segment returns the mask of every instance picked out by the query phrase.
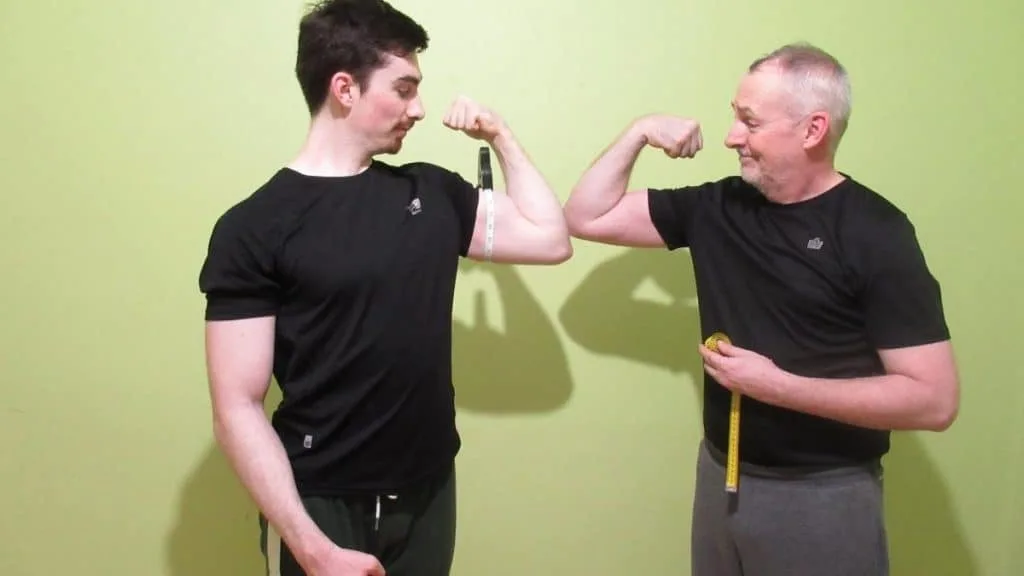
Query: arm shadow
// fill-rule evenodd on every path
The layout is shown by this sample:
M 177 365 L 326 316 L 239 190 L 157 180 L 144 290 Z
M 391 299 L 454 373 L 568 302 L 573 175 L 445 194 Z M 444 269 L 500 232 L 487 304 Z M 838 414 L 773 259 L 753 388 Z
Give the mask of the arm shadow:
M 527 287 L 515 266 L 465 261 L 463 271 L 468 274 L 489 274 L 495 282 L 504 320 L 504 331 L 493 329 L 487 320 L 488 312 L 485 295 L 481 290 L 474 294 L 474 319 L 472 324 L 453 319 L 453 378 L 456 390 L 456 403 L 461 408 L 488 413 L 530 413 L 551 412 L 565 405 L 572 393 L 573 384 L 564 350 L 553 323 Z
M 177 507 L 176 523 L 166 542 L 166 559 L 169 574 L 173 576 L 249 576 L 266 574 L 266 567 L 260 547 L 259 511 L 217 445 L 213 442 L 205 451 L 201 460 L 185 481 Z M 280 401 L 281 394 L 275 379 L 271 385 L 264 404 L 268 416 Z
M 951 497 L 940 473 L 928 454 L 917 433 L 893 432 L 892 437 L 892 448 L 886 459 L 884 478 L 887 527 L 891 552 L 891 574 L 926 574 L 930 576 L 974 576 L 980 573 L 952 507 Z
M 700 327 L 696 299 L 696 288 L 690 254 L 684 250 L 628 249 L 596 266 L 567 299 L 559 313 L 561 323 L 572 341 L 593 353 L 626 359 L 689 375 L 700 385 L 703 381 L 703 369 L 697 346 L 700 340 Z
M 216 445 L 211 445 L 185 482 L 178 505 L 176 524 L 166 543 L 166 558 L 169 568 L 168 573 L 174 576 L 251 576 L 265 573 L 259 546 L 258 512 Z

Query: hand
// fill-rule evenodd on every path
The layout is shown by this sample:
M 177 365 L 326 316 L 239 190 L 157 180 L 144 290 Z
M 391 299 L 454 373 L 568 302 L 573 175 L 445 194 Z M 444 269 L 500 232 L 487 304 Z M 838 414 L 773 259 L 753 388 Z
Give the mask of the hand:
M 444 125 L 454 130 L 460 130 L 473 138 L 491 143 L 505 128 L 504 122 L 495 112 L 483 107 L 465 96 L 458 96 L 447 112 L 443 120 Z
M 639 120 L 638 124 L 647 145 L 664 150 L 665 154 L 671 158 L 677 158 L 681 157 L 690 158 L 694 157 L 698 151 L 702 149 L 703 141 L 699 123 L 692 119 L 663 115 L 650 115 Z
M 353 550 L 345 549 L 332 545 L 326 552 L 312 559 L 308 566 L 303 566 L 305 572 L 311 576 L 385 576 L 385 569 L 374 556 Z
M 774 405 L 780 389 L 781 378 L 785 374 L 770 359 L 755 352 L 741 348 L 720 340 L 717 345 L 717 351 L 712 351 L 702 344 L 698 348 L 703 359 L 705 371 L 720 384 L 730 390 Z

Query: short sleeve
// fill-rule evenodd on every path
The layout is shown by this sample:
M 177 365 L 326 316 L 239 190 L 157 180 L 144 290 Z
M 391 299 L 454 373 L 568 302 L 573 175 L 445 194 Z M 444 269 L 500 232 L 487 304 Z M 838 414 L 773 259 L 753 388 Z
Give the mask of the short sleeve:
M 706 183 L 701 185 L 667 189 L 657 189 L 653 188 L 648 190 L 648 208 L 653 225 L 661 236 L 669 250 L 690 246 L 692 242 L 692 232 L 702 194 L 707 194 L 713 187 L 714 183 Z
M 479 199 L 479 190 L 472 184 L 456 173 L 445 170 L 443 174 L 442 187 L 452 202 L 460 225 L 459 254 L 464 257 L 468 254 L 476 224 Z
M 270 248 L 271 242 L 266 233 L 259 233 L 253 224 L 245 220 L 243 212 L 236 207 L 223 215 L 215 224 L 208 245 L 208 251 L 199 275 L 199 289 L 205 294 L 207 303 L 205 316 L 207 320 L 228 320 L 273 315 L 278 311 L 280 286 L 275 276 L 274 258 Z
M 890 218 L 879 226 L 872 238 L 865 265 L 866 271 L 862 296 L 865 313 L 867 334 L 873 345 L 878 349 L 896 348 L 927 344 L 948 339 L 950 335 L 943 308 L 940 285 L 929 270 L 912 224 L 905 216 Z

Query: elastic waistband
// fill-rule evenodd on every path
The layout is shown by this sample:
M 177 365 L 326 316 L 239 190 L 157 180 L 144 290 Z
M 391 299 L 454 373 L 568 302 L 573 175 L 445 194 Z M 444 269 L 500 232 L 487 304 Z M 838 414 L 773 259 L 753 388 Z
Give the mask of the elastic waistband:
M 740 461 L 740 474 L 748 476 L 774 479 L 811 480 L 819 479 L 824 480 L 867 475 L 878 476 L 882 469 L 881 461 L 877 458 L 861 463 L 833 466 L 806 466 L 788 466 L 780 467 L 759 465 Z M 714 462 L 723 467 L 727 466 L 727 455 L 705 438 L 701 441 L 703 447 Z

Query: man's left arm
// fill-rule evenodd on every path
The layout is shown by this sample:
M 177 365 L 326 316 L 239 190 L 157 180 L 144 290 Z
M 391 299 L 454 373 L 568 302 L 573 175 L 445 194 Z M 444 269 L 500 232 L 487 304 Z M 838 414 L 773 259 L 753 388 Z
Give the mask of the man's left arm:
M 573 252 L 570 238 L 560 201 L 503 120 L 495 113 L 465 98 L 458 98 L 444 119 L 444 124 L 450 128 L 463 131 L 472 137 L 486 141 L 493 148 L 506 183 L 506 191 L 482 191 L 477 205 L 475 223 L 467 254 L 470 259 L 519 264 L 559 264 L 569 259 Z

